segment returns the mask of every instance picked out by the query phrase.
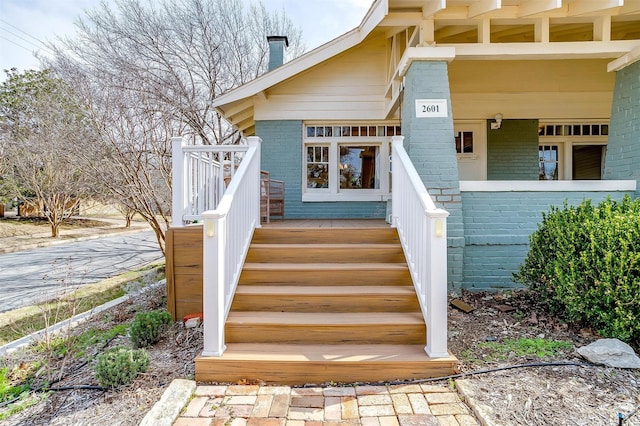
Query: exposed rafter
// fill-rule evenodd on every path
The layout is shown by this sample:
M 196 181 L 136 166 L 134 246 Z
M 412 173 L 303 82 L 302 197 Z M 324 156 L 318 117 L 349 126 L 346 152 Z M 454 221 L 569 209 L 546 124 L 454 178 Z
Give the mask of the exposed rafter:
M 498 10 L 502 7 L 502 0 L 479 0 L 469 6 L 468 15 L 469 18 L 473 18 L 488 13 Z
M 618 7 L 623 7 L 625 0 L 581 0 L 579 1 L 574 1 L 568 4 L 568 16 L 574 16 L 583 15 L 596 12 L 600 12 L 605 10 L 612 9 Z
M 425 19 L 432 17 L 437 13 L 442 10 L 446 9 L 446 0 L 430 0 L 426 1 L 422 9 L 422 14 Z
M 562 0 L 529 0 L 519 5 L 518 14 L 519 17 L 525 17 L 542 13 L 551 11 L 562 7 Z

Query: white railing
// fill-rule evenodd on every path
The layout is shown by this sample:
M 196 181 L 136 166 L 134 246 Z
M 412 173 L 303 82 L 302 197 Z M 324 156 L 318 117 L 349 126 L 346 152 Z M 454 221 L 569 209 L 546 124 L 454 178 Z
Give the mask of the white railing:
M 446 218 L 450 215 L 447 211 L 436 207 L 404 148 L 402 136 L 392 137 L 392 157 L 393 165 L 392 188 L 392 223 L 397 229 L 408 264 L 427 327 L 427 342 L 425 350 L 431 358 L 448 357 L 447 342 L 447 233 Z
M 260 226 L 260 137 L 250 137 L 248 150 L 216 209 L 204 212 L 201 217 L 204 221 L 203 232 L 203 289 L 204 341 L 203 356 L 221 356 L 225 350 L 224 327 L 255 228 Z
M 250 147 L 246 145 L 187 145 L 184 137 L 173 137 L 172 142 L 172 153 L 173 159 L 172 168 L 172 227 L 181 227 L 188 223 L 200 220 L 203 212 L 216 209 L 221 200 L 226 188 L 226 183 L 236 172 L 238 165 Z

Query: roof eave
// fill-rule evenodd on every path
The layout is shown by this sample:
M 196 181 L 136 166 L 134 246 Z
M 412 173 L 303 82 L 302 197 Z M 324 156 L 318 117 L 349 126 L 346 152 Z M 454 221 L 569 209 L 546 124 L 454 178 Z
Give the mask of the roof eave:
M 314 66 L 359 44 L 370 34 L 388 13 L 388 0 L 376 0 L 368 11 L 360 25 L 356 28 L 321 46 L 261 76 L 218 97 L 212 102 L 212 106 L 225 117 L 224 106 L 237 101 L 251 97 Z

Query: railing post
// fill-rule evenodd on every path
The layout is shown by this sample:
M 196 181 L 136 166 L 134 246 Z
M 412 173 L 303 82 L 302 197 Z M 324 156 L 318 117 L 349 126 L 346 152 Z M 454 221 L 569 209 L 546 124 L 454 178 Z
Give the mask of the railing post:
M 399 212 L 400 205 L 395 201 L 395 196 L 400 194 L 401 189 L 399 185 L 400 183 L 400 173 L 396 173 L 394 176 L 392 170 L 392 187 L 391 196 L 392 210 L 391 227 L 397 227 L 397 219 Z M 393 153 L 396 152 L 398 147 L 403 147 L 404 141 L 404 136 L 394 136 L 391 138 L 392 146 L 392 162 L 394 161 L 393 157 Z M 401 164 L 397 164 L 398 167 Z
M 226 230 L 226 217 L 221 217 L 211 212 L 205 212 L 202 216 L 204 221 L 203 232 L 203 333 L 204 339 L 202 356 L 221 356 L 226 349 L 224 336 L 225 318 L 226 314 L 225 303 L 225 277 L 226 271 L 225 252 Z
M 186 208 L 185 193 L 185 157 L 183 152 L 184 140 L 182 136 L 172 137 L 172 209 L 171 213 L 172 219 L 171 227 L 183 227 L 183 216 Z
M 256 152 L 255 161 L 257 161 L 257 175 L 249 177 L 253 185 L 257 185 L 258 190 L 256 191 L 258 195 L 256 200 L 253 201 L 257 204 L 257 209 L 256 228 L 261 228 L 260 211 L 261 184 L 260 180 L 261 160 L 261 147 L 262 139 L 257 136 L 252 136 L 247 138 L 248 146 L 256 148 Z
M 447 342 L 447 281 L 447 218 L 449 214 L 446 210 L 440 209 L 425 211 L 428 233 L 429 255 L 427 269 L 428 279 L 426 280 L 427 342 L 425 350 L 429 357 L 435 358 L 448 357 Z

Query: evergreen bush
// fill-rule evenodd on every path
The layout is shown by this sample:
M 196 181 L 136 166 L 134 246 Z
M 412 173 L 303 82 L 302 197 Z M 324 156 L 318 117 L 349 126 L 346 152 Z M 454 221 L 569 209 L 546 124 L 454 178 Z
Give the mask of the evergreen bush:
M 103 388 L 115 388 L 122 385 L 130 384 L 138 374 L 146 371 L 149 364 L 149 357 L 147 353 L 144 349 L 140 349 L 136 350 L 124 347 L 114 347 L 97 356 L 97 362 L 95 368 L 95 375 L 98 382 Z
M 537 299 L 548 307 L 552 313 L 565 320 L 575 322 L 583 322 L 596 329 L 603 337 L 615 337 L 637 346 L 640 341 L 640 200 L 633 201 L 627 196 L 619 202 L 608 199 L 595 207 L 588 199 L 577 206 L 568 206 L 565 201 L 563 208 L 552 207 L 549 213 L 543 213 L 543 219 L 529 239 L 530 248 L 526 258 L 513 279 L 529 287 Z
M 160 311 L 140 312 L 136 314 L 133 320 L 129 331 L 131 340 L 135 348 L 140 348 L 149 346 L 155 343 L 159 340 L 162 333 L 171 321 L 171 315 L 166 311 L 162 310 Z

